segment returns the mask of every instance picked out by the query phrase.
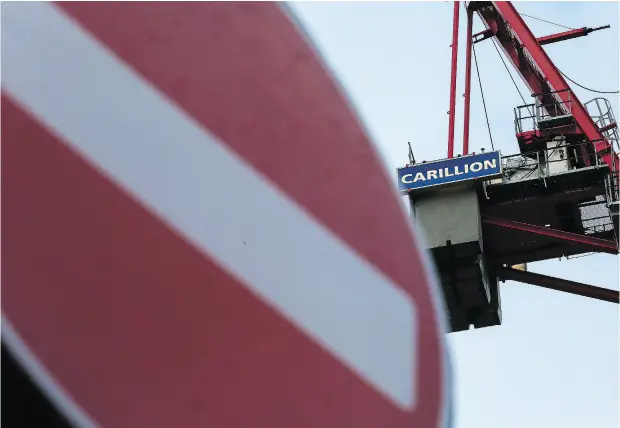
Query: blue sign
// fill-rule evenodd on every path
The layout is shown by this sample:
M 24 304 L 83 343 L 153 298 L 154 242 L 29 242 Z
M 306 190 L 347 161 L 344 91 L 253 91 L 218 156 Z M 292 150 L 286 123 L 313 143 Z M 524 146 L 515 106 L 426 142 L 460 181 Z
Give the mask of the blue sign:
M 485 153 L 418 164 L 398 169 L 399 190 L 404 191 L 412 189 L 417 189 L 444 184 L 464 181 L 484 177 L 500 176 L 502 171 L 501 168 L 501 156 L 499 151 Z

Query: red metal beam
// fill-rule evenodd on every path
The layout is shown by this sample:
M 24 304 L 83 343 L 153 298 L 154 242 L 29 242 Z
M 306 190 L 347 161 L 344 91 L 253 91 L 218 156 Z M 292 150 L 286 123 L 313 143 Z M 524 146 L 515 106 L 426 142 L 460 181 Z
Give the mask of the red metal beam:
M 584 235 L 577 234 L 549 228 L 515 221 L 506 219 L 491 217 L 483 218 L 483 223 L 522 231 L 542 235 L 559 241 L 566 242 L 577 243 L 586 247 L 593 251 L 614 254 L 618 254 L 618 249 L 616 243 L 610 240 L 595 238 Z
M 606 132 L 612 129 L 617 128 L 617 124 L 616 122 L 612 122 L 605 126 L 598 129 L 602 132 Z
M 546 36 L 538 38 L 537 40 L 540 45 L 544 45 L 558 42 L 570 39 L 586 36 L 592 32 L 608 28 L 611 26 L 607 25 L 602 27 L 592 28 L 585 27 L 571 30 Z
M 494 31 L 491 29 L 486 29 L 482 31 L 477 33 L 472 36 L 474 45 L 476 43 L 477 43 L 481 42 L 495 35 Z
M 458 46 L 459 17 L 460 7 L 460 2 L 454 2 L 453 23 L 453 36 L 451 48 L 452 48 L 451 67 L 450 103 L 449 112 L 448 149 L 448 158 L 452 158 L 454 155 L 454 137 L 455 117 L 456 95 L 457 68 Z
M 501 267 L 498 272 L 498 277 L 503 280 L 509 280 L 526 283 L 546 288 L 582 296 L 614 303 L 618 304 L 620 301 L 620 292 L 613 290 L 594 286 L 564 279 L 528 272 L 506 267 Z
M 572 113 L 578 126 L 594 145 L 594 149 L 609 166 L 613 170 L 617 169 L 620 164 L 620 159 L 603 136 L 585 108 L 570 89 L 570 87 L 514 7 L 511 2 L 503 1 L 496 2 L 471 2 L 472 6 L 476 9 L 488 28 L 492 30 L 504 51 L 533 94 L 544 94 L 543 103 L 552 103 L 554 96 L 562 100 L 566 106 L 570 105 Z M 585 159 L 586 163 L 590 164 L 589 159 Z
M 465 92 L 464 95 L 464 114 L 463 137 L 463 155 L 467 155 L 469 150 L 469 136 L 470 114 L 471 88 L 471 67 L 473 32 L 473 11 L 468 8 L 467 13 L 466 48 Z
M 487 28 L 487 31 L 483 32 L 480 40 L 484 40 L 491 35 L 495 36 L 501 47 L 509 60 L 521 76 L 532 93 L 536 94 L 540 94 L 552 92 L 552 88 L 550 88 L 541 72 L 529 61 L 524 58 L 521 44 L 515 42 L 512 32 L 508 24 L 503 18 L 492 2 L 469 2 L 470 7 L 477 11 L 483 22 Z

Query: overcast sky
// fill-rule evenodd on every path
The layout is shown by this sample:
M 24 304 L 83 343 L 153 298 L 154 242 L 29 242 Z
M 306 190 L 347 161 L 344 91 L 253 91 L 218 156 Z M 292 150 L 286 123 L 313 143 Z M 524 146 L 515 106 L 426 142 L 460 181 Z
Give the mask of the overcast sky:
M 450 334 L 448 340 L 455 372 L 453 390 L 456 409 L 456 428 L 584 428 L 615 428 L 619 426 L 619 322 L 617 305 L 512 282 L 501 285 L 503 326 Z M 293 8 L 351 98 L 391 169 L 403 165 L 407 159 L 406 141 L 411 141 L 418 161 L 446 157 L 452 6 L 449 2 L 423 3 L 293 3 Z M 585 37 L 548 46 L 547 52 L 558 67 L 572 79 L 587 87 L 607 91 L 617 90 L 619 83 L 619 6 L 617 2 L 530 2 L 514 4 L 520 12 L 575 28 L 610 24 L 612 28 Z M 522 102 L 490 40 L 476 46 L 495 147 L 506 155 L 518 152 L 513 123 L 513 108 Z M 540 262 L 529 266 L 532 271 L 618 289 L 618 259 L 610 255 L 597 255 L 570 260 Z M 491 147 L 474 70 L 472 86 L 472 116 L 470 144 L 473 150 Z M 540 36 L 566 30 L 549 24 L 525 18 L 536 35 Z M 456 151 L 460 151 L 462 135 L 462 99 L 459 95 L 457 108 Z M 461 51 L 458 95 L 463 93 L 464 56 Z M 596 95 L 572 86 L 583 103 Z M 616 115 L 620 114 L 619 95 L 604 95 L 612 101 Z M 518 80 L 523 96 L 529 96 L 528 89 Z M 476 18 L 474 31 L 480 31 L 483 24 Z M 465 30 L 465 16 L 462 12 L 461 35 Z

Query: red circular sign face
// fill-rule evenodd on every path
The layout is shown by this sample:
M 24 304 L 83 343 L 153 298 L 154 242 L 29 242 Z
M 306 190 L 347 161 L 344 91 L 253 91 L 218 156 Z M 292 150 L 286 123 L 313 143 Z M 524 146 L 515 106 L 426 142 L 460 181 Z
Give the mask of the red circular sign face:
M 3 5 L 2 135 L 3 255 L 3 339 L 52 400 L 77 426 L 124 427 L 395 427 L 437 428 L 446 423 L 446 358 L 434 284 L 391 182 L 372 145 L 315 52 L 284 6 L 270 3 L 16 3 Z

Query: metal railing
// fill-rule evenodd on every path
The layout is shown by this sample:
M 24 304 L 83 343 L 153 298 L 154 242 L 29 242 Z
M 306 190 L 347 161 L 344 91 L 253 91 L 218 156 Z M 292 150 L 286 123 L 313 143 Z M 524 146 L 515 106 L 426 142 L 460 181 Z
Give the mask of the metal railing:
M 584 153 L 589 153 L 594 147 L 593 143 L 587 142 L 572 144 L 566 144 L 563 140 L 558 142 L 554 146 L 526 155 L 520 154 L 504 156 L 502 159 L 503 179 L 508 182 L 513 181 L 518 181 L 537 178 L 538 179 L 543 179 L 552 175 L 565 172 L 576 169 L 583 163 L 583 159 Z M 595 163 L 592 167 L 606 167 L 606 164 L 601 163 L 599 159 L 595 157 Z
M 560 117 L 568 116 L 572 116 L 572 93 L 569 88 L 564 90 L 557 91 L 547 94 L 537 94 L 533 95 L 535 102 L 518 106 L 514 109 L 515 117 L 515 130 L 518 135 L 526 131 L 540 130 L 540 122 Z M 567 100 L 563 100 L 558 94 L 567 93 Z
M 619 150 L 619 135 L 617 125 L 611 104 L 608 99 L 600 97 L 599 98 L 595 98 L 584 104 L 584 106 L 599 129 L 601 129 L 605 140 L 612 146 L 614 150 Z
M 538 124 L 537 120 L 535 104 L 533 103 L 531 104 L 526 104 L 518 106 L 514 109 L 515 118 L 514 122 L 515 126 L 515 131 L 516 135 L 521 134 L 525 131 L 532 131 L 538 129 L 537 124 Z
M 567 89 L 544 95 L 534 95 L 535 103 L 522 105 L 515 108 L 515 130 L 518 135 L 528 131 L 541 131 L 541 121 L 557 118 L 567 117 L 568 121 L 558 122 L 559 127 L 572 123 L 568 117 L 572 115 L 572 92 Z M 603 135 L 604 141 L 610 145 L 612 150 L 616 153 L 620 152 L 620 135 L 611 104 L 606 98 L 598 97 L 584 104 L 584 106 Z M 617 157 L 613 156 L 610 174 L 606 182 L 606 197 L 609 203 L 620 201 L 620 165 L 615 165 Z M 596 164 L 600 164 L 600 157 L 595 155 L 594 142 L 590 142 L 589 148 L 580 155 L 572 154 L 575 159 L 582 159 L 589 154 Z M 567 92 L 567 100 L 562 100 L 558 94 Z M 554 129 L 554 126 L 546 126 L 546 130 Z
M 554 117 L 572 115 L 572 93 L 570 89 L 564 89 L 566 90 L 556 91 L 549 94 L 552 98 L 552 102 L 544 102 L 544 95 L 535 95 L 536 104 L 536 113 L 539 121 Z M 565 101 L 558 95 L 566 92 L 568 99 Z

